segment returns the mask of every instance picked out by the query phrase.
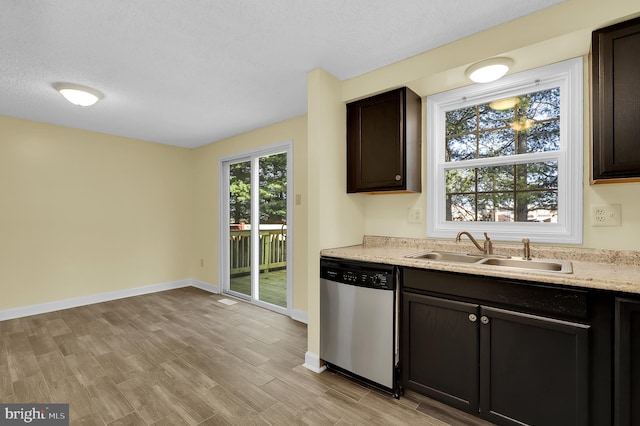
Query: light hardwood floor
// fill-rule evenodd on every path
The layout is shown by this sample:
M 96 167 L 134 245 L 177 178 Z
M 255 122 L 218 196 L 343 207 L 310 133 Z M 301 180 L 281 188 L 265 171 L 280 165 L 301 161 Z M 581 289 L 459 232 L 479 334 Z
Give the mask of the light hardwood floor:
M 228 306 L 218 301 L 224 297 L 192 288 L 185 288 L 0 322 L 0 403 L 70 403 L 70 425 L 291 425 L 298 424 L 321 425 L 485 425 L 489 424 L 412 393 L 397 400 L 330 372 L 316 374 L 302 367 L 307 341 L 306 326 L 281 315 L 241 302 Z

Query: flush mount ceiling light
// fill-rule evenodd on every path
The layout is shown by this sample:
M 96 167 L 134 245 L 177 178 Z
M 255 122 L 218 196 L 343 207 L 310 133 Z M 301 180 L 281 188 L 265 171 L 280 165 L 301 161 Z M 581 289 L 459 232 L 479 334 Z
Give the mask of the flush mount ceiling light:
M 503 57 L 497 57 L 478 62 L 470 66 L 465 73 L 468 78 L 477 83 L 488 83 L 497 80 L 506 74 L 514 62 L 511 58 Z
M 103 93 L 95 89 L 89 87 L 71 83 L 56 83 L 52 86 L 66 98 L 70 103 L 80 106 L 91 106 L 104 97 Z

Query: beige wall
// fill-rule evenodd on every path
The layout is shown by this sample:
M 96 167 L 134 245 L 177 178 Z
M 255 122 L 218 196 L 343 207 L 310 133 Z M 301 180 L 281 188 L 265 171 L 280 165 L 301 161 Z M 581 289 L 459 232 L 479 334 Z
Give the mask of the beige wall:
M 308 352 L 319 355 L 319 322 L 320 318 L 319 305 L 319 253 L 322 248 L 361 244 L 364 231 L 364 194 L 346 194 L 346 121 L 345 106 L 341 99 L 341 81 L 319 68 L 308 73 L 307 80 L 308 115 L 307 129 L 308 133 L 308 153 L 307 172 L 309 195 L 309 218 L 306 236 L 308 249 L 307 270 L 308 296 Z
M 221 157 L 281 142 L 293 141 L 294 171 L 293 192 L 301 195 L 302 203 L 294 206 L 294 310 L 307 311 L 307 247 L 306 240 L 308 196 L 306 188 L 307 134 L 306 115 L 192 150 L 0 116 L 0 272 L 0 310 L 191 278 L 218 285 L 218 164 Z
M 188 263 L 191 257 L 192 151 L 168 146 L 0 116 L 0 293 L 0 310 L 135 287 L 179 280 L 188 277 Z
M 218 228 L 219 162 L 221 158 L 275 144 L 289 141 L 293 142 L 294 174 L 292 182 L 294 194 L 301 194 L 301 205 L 294 205 L 293 232 L 294 237 L 293 244 L 294 249 L 293 260 L 293 309 L 307 311 L 306 261 L 307 257 L 306 237 L 308 202 L 306 174 L 307 143 L 306 116 L 301 116 L 296 118 L 210 144 L 195 150 L 193 216 L 193 245 L 194 255 L 191 263 L 190 276 L 209 283 L 219 285 L 219 232 Z M 200 258 L 205 263 L 201 267 Z

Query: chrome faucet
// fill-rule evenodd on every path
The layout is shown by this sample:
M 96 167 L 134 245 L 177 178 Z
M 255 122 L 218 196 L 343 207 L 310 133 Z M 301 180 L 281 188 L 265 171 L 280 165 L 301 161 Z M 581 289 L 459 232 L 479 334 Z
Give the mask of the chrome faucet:
M 530 241 L 528 238 L 523 238 L 522 240 L 523 246 L 524 244 L 523 251 L 523 260 L 532 260 L 531 256 Z
M 466 235 L 475 246 L 481 251 L 485 254 L 493 254 L 492 242 L 488 236 L 486 232 L 484 232 L 485 241 L 482 248 L 479 244 L 469 232 L 465 231 L 461 231 L 457 234 L 455 242 L 461 241 L 461 236 Z

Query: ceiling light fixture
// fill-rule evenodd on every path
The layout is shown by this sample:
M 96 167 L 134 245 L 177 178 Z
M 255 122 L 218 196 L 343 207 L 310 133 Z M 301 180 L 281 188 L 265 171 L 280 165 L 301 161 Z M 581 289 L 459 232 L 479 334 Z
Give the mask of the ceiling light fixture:
M 103 93 L 95 89 L 89 87 L 71 83 L 56 83 L 52 86 L 66 98 L 70 102 L 75 105 L 82 106 L 90 106 L 94 104 L 104 97 Z
M 478 62 L 470 66 L 465 73 L 469 79 L 477 83 L 488 83 L 497 80 L 506 74 L 514 63 L 514 62 L 511 58 L 503 57 L 497 57 Z

